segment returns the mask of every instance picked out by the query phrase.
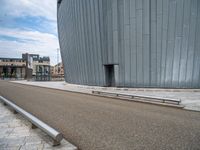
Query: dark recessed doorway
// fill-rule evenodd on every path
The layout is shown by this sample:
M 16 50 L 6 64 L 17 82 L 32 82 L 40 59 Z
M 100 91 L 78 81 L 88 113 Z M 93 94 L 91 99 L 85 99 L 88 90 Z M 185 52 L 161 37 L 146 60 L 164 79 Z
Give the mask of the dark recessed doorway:
M 105 69 L 105 76 L 106 82 L 106 86 L 115 86 L 115 76 L 114 65 L 110 64 L 108 65 L 104 65 Z

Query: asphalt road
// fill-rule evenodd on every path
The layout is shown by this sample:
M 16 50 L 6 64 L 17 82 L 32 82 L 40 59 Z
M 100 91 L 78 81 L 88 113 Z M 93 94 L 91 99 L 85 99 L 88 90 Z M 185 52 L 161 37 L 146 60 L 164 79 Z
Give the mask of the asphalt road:
M 173 108 L 159 106 L 147 104 L 117 100 L 109 98 L 100 97 L 61 91 L 18 84 L 0 81 L 0 94 L 16 103 L 18 105 L 50 125 L 62 132 L 67 140 L 76 145 L 79 149 L 88 150 L 138 150 L 142 149 L 153 150 L 169 149 L 171 150 L 175 149 L 180 150 L 200 150 L 200 112 L 194 112 Z

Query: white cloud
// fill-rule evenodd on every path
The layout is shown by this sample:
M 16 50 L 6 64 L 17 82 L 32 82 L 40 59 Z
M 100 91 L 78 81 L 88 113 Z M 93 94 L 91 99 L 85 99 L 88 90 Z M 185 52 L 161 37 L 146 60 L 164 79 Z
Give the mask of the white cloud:
M 4 12 L 8 14 L 8 15 L 19 16 L 27 16 L 25 15 L 32 16 L 41 16 L 51 20 L 56 20 L 56 11 L 57 5 L 56 0 L 3 0 L 4 2 Z
M 57 0 L 2 0 L 0 8 L 0 23 L 8 24 L 15 20 L 12 18 L 28 16 L 41 17 L 47 19 L 40 25 L 42 26 L 40 30 L 36 30 L 32 29 L 28 30 L 22 30 L 27 29 L 26 25 L 17 27 L 10 28 L 6 27 L 0 27 L 0 35 L 14 38 L 11 40 L 4 38 L 2 41 L 0 38 L 0 57 L 21 57 L 21 54 L 26 52 L 39 54 L 43 56 L 50 56 L 51 64 L 56 64 L 57 52 L 57 48 L 59 48 L 58 39 L 55 35 L 57 32 L 57 28 L 56 24 L 57 20 L 57 14 L 56 10 L 57 6 Z M 43 31 L 44 26 L 45 27 L 52 31 L 50 33 L 46 33 L 48 30 Z M 13 21 L 8 22 L 9 18 Z
M 56 64 L 56 58 L 57 48 L 59 47 L 58 40 L 56 36 L 52 34 L 39 32 L 37 31 L 26 31 L 18 29 L 4 29 L 0 28 L 0 35 L 12 36 L 13 37 L 17 39 L 15 41 L 5 40 L 1 40 L 0 43 L 1 57 L 21 57 L 21 54 L 24 53 L 28 52 L 29 53 L 34 53 L 39 54 L 43 56 L 50 56 L 51 60 L 51 64 Z M 24 41 L 26 42 L 21 42 L 21 40 Z

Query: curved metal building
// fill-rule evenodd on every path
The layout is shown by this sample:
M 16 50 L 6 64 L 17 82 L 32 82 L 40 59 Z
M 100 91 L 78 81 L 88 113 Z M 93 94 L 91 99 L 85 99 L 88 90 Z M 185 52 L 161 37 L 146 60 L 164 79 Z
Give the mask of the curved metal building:
M 65 80 L 70 83 L 89 85 L 129 87 L 150 87 L 173 88 L 200 88 L 200 0 L 58 0 L 58 28 L 61 53 L 65 71 Z

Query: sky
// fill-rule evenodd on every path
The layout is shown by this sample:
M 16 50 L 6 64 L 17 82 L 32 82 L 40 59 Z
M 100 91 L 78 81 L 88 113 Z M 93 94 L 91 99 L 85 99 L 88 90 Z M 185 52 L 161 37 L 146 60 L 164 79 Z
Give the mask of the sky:
M 57 62 L 57 50 L 59 47 L 58 37 L 57 30 L 57 12 L 56 7 L 57 9 L 56 0 L 1 0 L 0 11 L 0 57 L 10 57 L 21 58 L 21 53 L 28 53 L 39 54 L 42 56 L 49 56 L 51 61 L 51 65 L 55 65 Z M 61 60 L 61 58 L 58 59 Z

